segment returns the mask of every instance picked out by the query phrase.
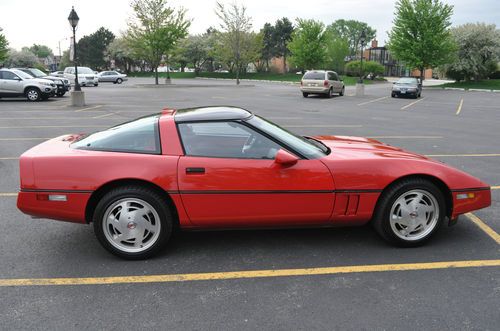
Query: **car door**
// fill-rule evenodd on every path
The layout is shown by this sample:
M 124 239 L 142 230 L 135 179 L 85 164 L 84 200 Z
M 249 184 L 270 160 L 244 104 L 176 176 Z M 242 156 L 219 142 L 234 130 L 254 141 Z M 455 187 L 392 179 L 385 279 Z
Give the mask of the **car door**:
M 2 90 L 4 94 L 9 95 L 16 95 L 23 94 L 23 90 L 24 86 L 23 82 L 21 78 L 15 74 L 9 71 L 3 71 L 2 74 Z
M 296 164 L 286 166 L 275 163 L 275 155 L 283 147 L 274 141 L 242 123 L 234 122 L 200 122 L 177 124 L 186 155 L 180 157 L 178 165 L 178 183 L 182 201 L 192 224 L 199 227 L 212 226 L 231 227 L 306 224 L 320 224 L 328 222 L 333 209 L 334 197 L 332 176 L 326 166 L 318 160 L 299 159 Z

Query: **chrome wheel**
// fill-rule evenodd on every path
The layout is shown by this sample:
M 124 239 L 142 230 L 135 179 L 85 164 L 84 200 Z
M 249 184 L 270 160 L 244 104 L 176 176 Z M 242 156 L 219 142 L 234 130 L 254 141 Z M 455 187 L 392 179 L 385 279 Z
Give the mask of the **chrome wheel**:
M 161 231 L 161 222 L 158 212 L 150 204 L 143 200 L 136 198 L 124 198 L 113 203 L 107 208 L 103 216 L 102 223 L 103 232 L 108 242 L 120 251 L 130 253 L 136 253 L 144 251 L 148 249 L 156 243 Z
M 406 192 L 399 196 L 392 205 L 390 212 L 390 226 L 394 234 L 401 239 L 408 241 L 416 241 L 424 238 L 432 232 L 438 223 L 439 217 L 439 205 L 433 194 L 425 190 L 415 189 Z
M 40 96 L 39 92 L 35 89 L 31 89 L 27 91 L 27 98 L 31 101 L 37 101 L 40 97 Z

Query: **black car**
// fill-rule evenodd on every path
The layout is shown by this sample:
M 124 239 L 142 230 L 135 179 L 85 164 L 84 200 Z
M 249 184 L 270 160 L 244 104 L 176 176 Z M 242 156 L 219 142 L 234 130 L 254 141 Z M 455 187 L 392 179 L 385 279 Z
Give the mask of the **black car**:
M 56 84 L 57 88 L 55 93 L 58 97 L 62 97 L 66 92 L 70 90 L 71 86 L 71 85 L 68 79 L 63 78 L 59 77 L 50 76 L 46 74 L 42 71 L 38 69 L 34 68 L 15 68 L 22 71 L 34 77 L 35 78 L 40 78 L 47 79 L 52 81 Z
M 398 97 L 407 96 L 417 98 L 421 96 L 422 89 L 422 85 L 420 79 L 413 77 L 404 77 L 393 83 L 391 94 L 392 97 Z

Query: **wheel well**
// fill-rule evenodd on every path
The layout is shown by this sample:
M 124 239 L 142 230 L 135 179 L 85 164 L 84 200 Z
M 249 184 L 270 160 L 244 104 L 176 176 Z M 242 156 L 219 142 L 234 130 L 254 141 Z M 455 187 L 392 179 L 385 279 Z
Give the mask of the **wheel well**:
M 380 202 L 380 197 L 382 197 L 385 192 L 393 186 L 404 180 L 410 179 L 414 178 L 425 179 L 429 181 L 435 185 L 443 194 L 445 200 L 446 206 L 446 216 L 451 217 L 453 206 L 453 200 L 451 191 L 447 185 L 443 181 L 436 177 L 430 175 L 420 174 L 416 174 L 412 175 L 408 175 L 395 180 L 385 187 L 378 199 Z M 378 201 L 377 203 L 377 209 L 378 207 Z
M 34 88 L 41 92 L 41 90 L 36 86 L 26 86 L 24 89 L 24 94 L 26 94 L 27 90 L 31 88 Z
M 174 226 L 179 227 L 179 219 L 177 209 L 175 204 L 169 194 L 163 189 L 157 185 L 147 181 L 136 179 L 120 179 L 105 184 L 93 192 L 87 204 L 85 212 L 85 219 L 87 223 L 92 222 L 93 213 L 100 199 L 109 191 L 118 187 L 134 185 L 148 188 L 154 191 L 164 198 L 170 208 L 172 212 L 172 216 L 174 220 Z

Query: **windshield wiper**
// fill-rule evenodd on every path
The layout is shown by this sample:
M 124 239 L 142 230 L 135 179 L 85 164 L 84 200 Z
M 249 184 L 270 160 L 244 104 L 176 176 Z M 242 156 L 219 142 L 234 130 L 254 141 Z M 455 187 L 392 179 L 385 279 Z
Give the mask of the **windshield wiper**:
M 330 154 L 331 150 L 328 146 L 321 141 L 312 137 L 306 136 L 303 137 L 307 139 L 310 141 L 316 146 L 322 150 L 326 155 Z

